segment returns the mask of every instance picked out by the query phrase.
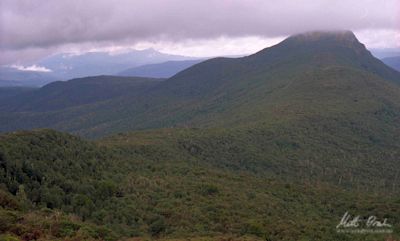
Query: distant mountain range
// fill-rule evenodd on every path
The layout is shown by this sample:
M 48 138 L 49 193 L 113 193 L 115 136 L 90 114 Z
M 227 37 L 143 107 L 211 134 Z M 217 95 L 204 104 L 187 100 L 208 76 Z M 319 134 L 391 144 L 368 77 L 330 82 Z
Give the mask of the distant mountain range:
M 390 57 L 400 56 L 400 48 L 390 48 L 376 49 L 373 48 L 370 50 L 373 55 L 377 58 L 382 59 Z
M 0 86 L 16 86 L 39 87 L 54 81 L 91 76 L 102 75 L 108 75 L 131 76 L 155 78 L 168 78 L 185 69 L 205 60 L 191 57 L 166 54 L 157 51 L 153 49 L 147 49 L 143 50 L 132 50 L 127 52 L 112 54 L 105 52 L 92 52 L 81 54 L 67 53 L 55 54 L 39 61 L 34 65 L 49 71 L 34 71 L 27 69 L 19 69 L 13 66 L 4 66 L 0 67 Z M 379 58 L 394 57 L 400 55 L 400 50 L 396 49 L 373 49 L 373 54 Z M 392 62 L 388 60 L 389 66 Z
M 152 49 L 144 50 L 132 50 L 128 52 L 112 54 L 105 52 L 92 52 L 81 54 L 63 53 L 51 56 L 37 62 L 36 65 L 47 70 L 49 72 L 20 70 L 11 66 L 6 66 L 0 67 L 0 86 L 42 86 L 48 83 L 59 80 L 66 80 L 75 78 L 99 75 L 115 75 L 122 71 L 139 66 L 150 64 L 161 63 L 168 61 L 194 60 L 194 58 L 183 56 L 165 54 Z M 164 76 L 173 73 L 173 68 L 168 72 L 164 69 L 155 70 L 154 74 L 147 72 L 147 75 L 143 75 L 147 77 L 157 76 Z M 178 61 L 176 71 L 182 70 Z
M 399 56 L 389 57 L 382 59 L 383 62 L 387 65 L 398 71 L 400 71 L 400 54 Z
M 167 78 L 171 77 L 181 71 L 194 65 L 204 61 L 204 59 L 197 60 L 190 60 L 172 61 L 168 61 L 163 63 L 144 65 L 128 69 L 121 72 L 116 75 L 123 76 L 133 76 L 142 77 L 163 78 Z
M 185 60 L 192 59 L 188 57 L 161 53 L 153 49 L 147 49 L 145 50 L 132 50 L 125 53 L 111 54 L 104 52 L 91 52 L 77 55 L 75 54 L 58 54 L 47 58 L 39 62 L 38 65 L 51 69 L 55 74 L 64 78 L 65 79 L 98 75 L 112 75 L 133 67 L 148 64 L 159 63 L 174 60 Z
M 32 86 L 42 86 L 46 84 L 61 79 L 52 73 L 35 71 L 19 70 L 15 68 L 9 67 L 0 67 L 0 87 L 11 86 Z

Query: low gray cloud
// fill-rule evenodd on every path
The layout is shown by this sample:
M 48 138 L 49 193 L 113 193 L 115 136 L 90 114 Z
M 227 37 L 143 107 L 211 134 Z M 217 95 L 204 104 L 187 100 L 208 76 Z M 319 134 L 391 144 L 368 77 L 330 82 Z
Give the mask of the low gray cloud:
M 350 29 L 355 31 L 380 29 L 395 30 L 399 28 L 399 17 L 397 12 L 400 7 L 399 0 L 318 0 L 173 0 L 39 0 L 1 0 L 0 5 L 0 51 L 17 51 L 29 49 L 43 49 L 72 43 L 77 44 L 94 42 L 121 43 L 136 43 L 142 41 L 183 41 L 189 39 L 210 39 L 222 36 L 229 37 L 257 36 L 268 37 L 284 36 L 305 31 L 323 29 Z

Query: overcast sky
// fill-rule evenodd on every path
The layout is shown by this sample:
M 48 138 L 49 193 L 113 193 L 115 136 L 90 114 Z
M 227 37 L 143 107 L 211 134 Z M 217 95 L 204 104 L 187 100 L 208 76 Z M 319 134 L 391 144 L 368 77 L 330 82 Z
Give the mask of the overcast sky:
M 400 47 L 400 0 L 0 0 L 0 64 L 22 64 L 30 62 L 47 55 L 59 52 L 81 52 L 97 50 L 122 51 L 128 48 L 142 49 L 151 47 L 164 52 L 193 56 L 233 55 L 251 53 L 276 43 L 289 35 L 305 31 L 347 29 L 354 31 L 359 39 L 370 48 L 389 48 Z

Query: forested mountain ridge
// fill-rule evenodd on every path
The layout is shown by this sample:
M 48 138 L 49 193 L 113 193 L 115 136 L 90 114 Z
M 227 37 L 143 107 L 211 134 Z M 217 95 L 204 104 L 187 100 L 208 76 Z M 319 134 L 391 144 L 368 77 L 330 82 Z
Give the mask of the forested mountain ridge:
M 342 32 L 315 32 L 293 36 L 276 45 L 249 56 L 235 59 L 225 58 L 211 59 L 195 65 L 156 85 L 151 90 L 110 100 L 106 102 L 96 102 L 88 105 L 45 111 L 31 107 L 25 107 L 30 112 L 6 111 L 1 112 L 0 127 L 2 131 L 20 129 L 49 127 L 91 137 L 97 137 L 130 130 L 177 126 L 230 126 L 241 125 L 251 122 L 268 122 L 277 120 L 276 110 L 287 119 L 302 116 L 334 114 L 345 112 L 367 113 L 377 111 L 381 108 L 398 108 L 398 98 L 400 74 L 373 57 L 355 37 L 353 33 L 346 31 Z M 57 97 L 52 100 L 57 102 Z
M 279 44 L 243 58 L 216 58 L 195 65 L 166 80 L 110 77 L 96 77 L 59 83 L 21 94 L 32 98 L 0 114 L 0 126 L 3 131 L 24 128 L 50 127 L 97 139 L 90 141 L 73 135 L 52 130 L 17 131 L 0 135 L 0 162 L 1 194 L 0 222 L 7 223 L 2 231 L 23 239 L 23 233 L 51 240 L 114 240 L 135 237 L 148 239 L 239 240 L 383 240 L 399 239 L 400 145 L 400 74 L 373 57 L 350 31 L 335 32 L 313 32 L 290 37 Z M 392 223 L 393 232 L 384 234 L 345 234 L 337 232 L 336 226 L 346 212 L 366 218 L 373 214 Z M 118 90 L 113 94 L 81 101 L 81 94 L 105 93 L 113 87 Z M 39 212 L 37 225 L 33 224 L 28 212 Z M 54 212 L 62 211 L 62 223 L 56 220 Z M 100 91 L 90 92 L 97 85 Z M 88 88 L 79 88 L 87 82 Z M 75 99 L 66 101 L 71 94 Z
M 24 93 L 5 100 L 2 104 L 1 111 L 22 112 L 31 111 L 40 112 L 58 110 L 100 102 L 116 98 L 120 98 L 128 95 L 133 96 L 143 93 L 155 86 L 164 79 L 158 79 L 139 77 L 96 76 L 74 79 L 67 81 L 60 81 L 51 83 L 41 88 L 26 94 Z

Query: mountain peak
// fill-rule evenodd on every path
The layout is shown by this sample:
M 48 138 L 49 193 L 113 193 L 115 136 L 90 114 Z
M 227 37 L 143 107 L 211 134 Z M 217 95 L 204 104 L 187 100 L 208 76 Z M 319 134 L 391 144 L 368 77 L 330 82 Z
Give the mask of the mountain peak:
M 352 31 L 346 30 L 342 30 L 338 31 L 314 31 L 302 33 L 290 36 L 279 44 L 278 46 L 295 50 L 307 49 L 310 51 L 315 51 L 317 52 L 329 50 L 336 52 L 338 51 L 337 47 L 342 48 L 351 49 L 360 55 L 367 54 L 367 50 L 365 46 L 360 42 Z
M 287 39 L 287 40 L 303 42 L 325 41 L 328 40 L 339 42 L 348 42 L 359 43 L 358 39 L 356 37 L 352 31 L 347 30 L 344 30 L 340 31 L 315 31 L 298 34 L 292 36 Z
M 365 50 L 365 46 L 361 43 L 359 41 L 353 32 L 348 30 L 343 30 L 339 31 L 315 31 L 297 34 L 290 37 L 283 41 L 283 43 L 298 46 L 296 45 L 300 45 L 309 44 L 314 45 L 317 43 L 327 45 L 325 44 L 332 45 L 338 45 L 352 48 L 358 51 Z
M 327 58 L 331 58 L 325 53 L 329 52 L 331 57 L 335 55 L 346 55 L 350 52 L 354 53 L 358 56 L 365 56 L 370 55 L 364 44 L 358 41 L 354 33 L 348 30 L 340 30 L 338 31 L 314 31 L 301 33 L 290 36 L 278 44 L 274 46 L 264 49 L 253 55 L 257 58 L 267 58 L 274 56 L 281 58 L 287 55 L 291 56 L 298 55 L 304 56 L 304 54 L 308 55 L 313 54 L 320 56 L 322 55 Z

